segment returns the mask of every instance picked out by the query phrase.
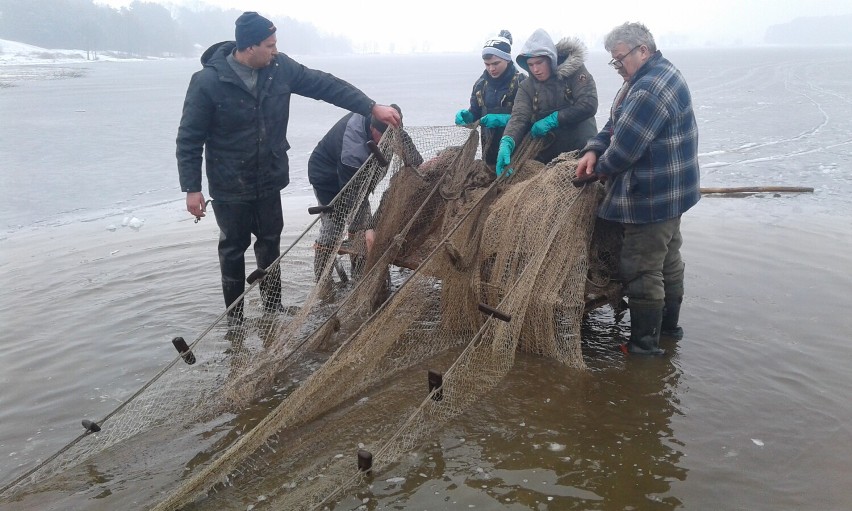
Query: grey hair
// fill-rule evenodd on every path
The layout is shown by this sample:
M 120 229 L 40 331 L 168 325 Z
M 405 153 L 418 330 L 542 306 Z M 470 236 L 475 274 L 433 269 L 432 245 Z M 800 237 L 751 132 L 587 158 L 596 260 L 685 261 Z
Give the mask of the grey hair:
M 604 41 L 604 46 L 606 50 L 611 52 L 616 45 L 623 43 L 630 47 L 645 45 L 653 54 L 657 49 L 653 36 L 650 31 L 644 24 L 637 22 L 633 23 L 627 22 L 616 27 L 607 34 Z

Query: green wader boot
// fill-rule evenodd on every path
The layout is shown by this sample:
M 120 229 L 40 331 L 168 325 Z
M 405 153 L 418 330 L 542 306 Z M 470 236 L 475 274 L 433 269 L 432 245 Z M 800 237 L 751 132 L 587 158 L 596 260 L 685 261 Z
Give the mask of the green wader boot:
M 682 328 L 678 326 L 679 316 L 682 300 L 682 296 L 675 300 L 666 300 L 663 312 L 661 327 L 661 336 L 678 341 L 682 340 L 684 333 Z
M 630 300 L 629 305 L 631 320 L 631 331 L 630 340 L 626 346 L 629 353 L 645 355 L 663 355 L 666 351 L 658 347 L 659 343 L 663 310 L 663 301 Z

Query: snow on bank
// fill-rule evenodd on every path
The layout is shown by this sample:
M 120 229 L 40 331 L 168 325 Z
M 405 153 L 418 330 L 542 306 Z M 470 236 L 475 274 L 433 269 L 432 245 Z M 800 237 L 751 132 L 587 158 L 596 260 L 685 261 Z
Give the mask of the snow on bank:
M 73 78 L 85 75 L 85 69 L 78 67 L 66 67 L 70 64 L 117 61 L 142 60 L 137 58 L 132 59 L 122 57 L 112 52 L 101 52 L 88 54 L 85 50 L 47 49 L 14 41 L 0 39 L 0 88 L 14 86 L 14 82 L 26 80 L 48 80 Z
M 55 49 L 49 49 L 9 40 L 0 39 L 0 65 L 27 65 L 50 64 L 64 64 L 88 62 L 93 61 L 87 59 L 87 52 L 83 50 Z M 138 60 L 121 57 L 112 52 L 98 52 L 90 54 L 89 58 L 98 61 L 115 61 Z

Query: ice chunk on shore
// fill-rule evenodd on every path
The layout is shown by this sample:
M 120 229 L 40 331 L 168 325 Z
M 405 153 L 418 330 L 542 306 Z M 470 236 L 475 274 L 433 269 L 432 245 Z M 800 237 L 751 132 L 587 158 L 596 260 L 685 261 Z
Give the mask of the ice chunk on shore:
M 144 224 L 144 220 L 142 220 L 134 216 L 132 219 L 130 219 L 127 225 L 132 229 L 136 230 L 137 232 Z

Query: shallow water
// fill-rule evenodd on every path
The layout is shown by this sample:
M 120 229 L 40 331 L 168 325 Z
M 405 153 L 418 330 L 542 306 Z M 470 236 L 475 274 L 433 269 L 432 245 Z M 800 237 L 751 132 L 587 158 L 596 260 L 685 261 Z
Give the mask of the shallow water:
M 815 187 L 815 193 L 733 199 L 707 196 L 683 220 L 688 287 L 681 321 L 688 335 L 661 360 L 626 359 L 614 349 L 627 331 L 603 310 L 587 321 L 584 351 L 590 370 L 582 373 L 522 354 L 502 386 L 427 442 L 421 450 L 339 504 L 341 509 L 370 508 L 452 509 L 489 508 L 524 509 L 848 509 L 852 503 L 848 477 L 852 452 L 852 405 L 846 397 L 852 381 L 846 365 L 852 259 L 852 90 L 849 58 L 815 50 L 743 50 L 666 52 L 684 72 L 691 86 L 699 118 L 703 186 L 790 185 Z M 212 217 L 195 224 L 184 210 L 174 166 L 174 138 L 188 76 L 199 66 L 193 61 L 90 64 L 84 78 L 25 82 L 0 92 L 0 285 L 0 344 L 0 483 L 6 483 L 77 436 L 81 419 L 104 417 L 175 356 L 169 340 L 177 334 L 191 339 L 221 313 L 215 245 L 218 233 Z M 303 62 L 335 73 L 357 84 L 379 101 L 400 103 L 409 125 L 449 124 L 456 109 L 463 107 L 479 65 L 476 57 L 456 56 L 305 58 Z M 309 220 L 303 207 L 311 202 L 304 171 L 309 151 L 342 111 L 310 100 L 294 101 L 291 123 L 293 183 L 284 193 L 289 233 L 298 233 Z M 602 122 L 618 83 L 603 54 L 593 51 L 589 67 L 599 86 Z M 108 501 L 83 494 L 70 506 L 47 500 L 40 509 L 105 509 Z M 147 482 L 122 481 L 124 494 L 148 493 Z M 144 222 L 138 230 L 121 225 L 134 217 Z M 247 508 L 242 500 L 225 503 L 236 510 Z M 198 451 L 183 444 L 185 460 Z

